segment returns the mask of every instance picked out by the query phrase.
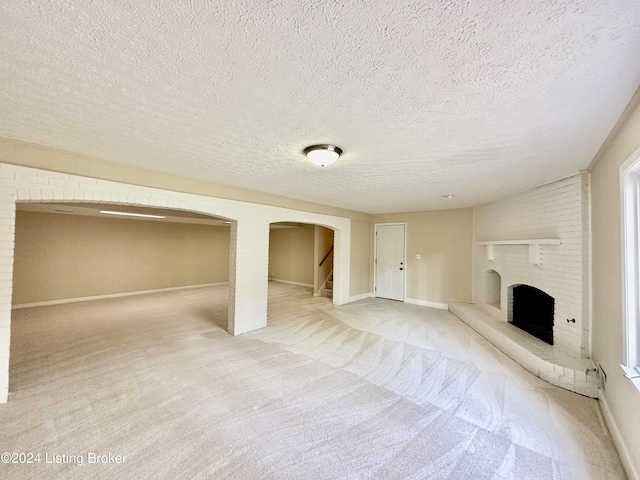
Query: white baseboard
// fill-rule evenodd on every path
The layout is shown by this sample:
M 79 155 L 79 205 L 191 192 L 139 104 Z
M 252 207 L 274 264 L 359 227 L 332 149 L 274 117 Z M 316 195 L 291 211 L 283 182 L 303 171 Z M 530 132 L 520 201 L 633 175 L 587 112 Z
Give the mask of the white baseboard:
M 636 471 L 632 462 L 632 458 L 624 442 L 617 425 L 608 405 L 605 394 L 602 390 L 599 390 L 598 402 L 607 427 L 611 436 L 629 480 L 640 480 L 640 474 Z
M 448 310 L 448 304 L 444 303 L 435 302 L 420 300 L 419 299 L 405 298 L 405 303 L 413 304 L 423 306 L 425 306 L 438 309 Z
M 313 288 L 313 284 L 309 284 L 298 282 L 291 281 L 274 278 L 273 277 L 272 281 L 275 282 L 293 285 L 306 287 Z
M 363 299 L 370 298 L 374 297 L 373 292 L 367 292 L 365 293 L 349 297 L 348 303 L 358 301 Z
M 406 303 L 429 307 L 439 309 L 448 310 L 448 304 L 444 303 L 433 302 L 415 299 L 407 298 L 403 301 Z M 375 293 L 371 292 L 361 294 L 349 297 L 348 303 L 349 303 L 367 298 L 375 298 Z
M 220 283 L 201 284 L 185 286 L 148 290 L 143 291 L 127 292 L 111 294 L 83 297 L 29 303 L 13 305 L 12 310 L 16 309 L 63 304 L 80 302 L 114 298 L 148 294 L 188 289 L 200 287 L 209 287 L 227 285 L 229 282 L 218 282 Z

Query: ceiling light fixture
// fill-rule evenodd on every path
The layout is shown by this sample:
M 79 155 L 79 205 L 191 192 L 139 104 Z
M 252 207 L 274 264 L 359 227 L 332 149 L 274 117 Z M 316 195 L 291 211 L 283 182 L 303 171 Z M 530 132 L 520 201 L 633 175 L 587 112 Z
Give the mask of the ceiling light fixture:
M 108 211 L 100 211 L 100 213 L 105 214 L 117 215 L 126 216 L 140 217 L 149 218 L 153 218 L 162 219 L 166 218 L 165 216 L 153 215 L 146 214 L 130 213 L 126 212 Z
M 454 195 L 450 194 L 446 194 L 448 195 L 442 195 L 443 198 L 450 199 L 454 197 Z
M 343 153 L 342 149 L 336 146 L 327 144 L 321 144 L 319 145 L 313 145 L 304 149 L 303 152 L 311 162 L 319 166 L 327 166 L 333 164 L 339 157 Z

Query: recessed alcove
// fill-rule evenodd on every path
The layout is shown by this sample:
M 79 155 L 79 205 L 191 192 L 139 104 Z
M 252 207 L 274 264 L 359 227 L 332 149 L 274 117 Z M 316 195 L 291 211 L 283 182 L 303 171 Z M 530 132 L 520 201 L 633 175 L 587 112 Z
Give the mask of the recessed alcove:
M 484 285 L 484 297 L 485 303 L 498 309 L 501 309 L 501 275 L 494 270 L 489 270 L 485 272 Z

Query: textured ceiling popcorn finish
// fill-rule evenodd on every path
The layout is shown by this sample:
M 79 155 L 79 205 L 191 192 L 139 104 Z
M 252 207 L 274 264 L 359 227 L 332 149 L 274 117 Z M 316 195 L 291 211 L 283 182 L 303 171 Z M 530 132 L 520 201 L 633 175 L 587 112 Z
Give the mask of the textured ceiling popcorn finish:
M 519 2 L 443 0 L 425 2 L 394 0 L 334 2 L 329 0 L 142 2 L 6 0 L 0 3 L 0 136 L 16 139 L 115 161 L 365 212 L 378 213 L 468 206 L 489 202 L 501 196 L 571 175 L 588 166 L 640 83 L 640 1 L 618 0 Z M 301 152 L 307 145 L 332 142 L 345 150 L 338 163 L 324 169 L 310 164 Z

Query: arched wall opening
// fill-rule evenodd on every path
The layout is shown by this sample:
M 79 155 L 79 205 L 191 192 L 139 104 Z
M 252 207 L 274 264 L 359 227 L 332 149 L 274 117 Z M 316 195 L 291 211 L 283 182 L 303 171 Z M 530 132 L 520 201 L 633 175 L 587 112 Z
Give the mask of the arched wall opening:
M 501 276 L 496 270 L 487 270 L 484 275 L 484 299 L 485 303 L 501 310 Z
M 332 299 L 334 235 L 333 230 L 316 224 L 284 222 L 270 224 L 269 259 L 269 282 L 290 284 L 309 288 L 314 296 L 324 296 Z
M 269 281 L 297 285 L 310 288 L 314 296 L 325 296 L 332 298 L 332 286 L 334 238 L 333 230 L 319 225 L 305 223 L 279 222 L 270 224 L 269 233 Z
M 229 289 L 227 331 L 234 335 L 265 327 L 267 322 L 269 230 L 269 224 L 277 222 L 297 222 L 321 225 L 334 230 L 334 304 L 343 304 L 349 302 L 351 220 L 347 218 L 246 202 L 146 187 L 6 164 L 0 164 L 3 175 L 4 194 L 0 198 L 0 257 L 3 267 L 0 271 L 0 403 L 8 400 L 9 370 L 9 354 L 12 296 L 15 222 L 17 202 L 80 203 L 102 203 L 140 207 L 162 208 L 217 216 L 230 220 L 229 251 Z
M 302 224 L 315 229 L 314 250 L 312 262 L 315 262 L 313 287 L 316 296 L 330 274 L 333 288 L 333 304 L 340 305 L 350 302 L 350 241 L 351 223 L 349 219 L 314 214 L 315 222 L 308 217 L 301 217 L 297 215 L 277 218 L 271 225 L 278 224 Z
M 16 206 L 15 244 L 12 300 L 12 308 L 74 302 L 155 292 L 199 286 L 227 285 L 229 278 L 229 249 L 230 233 L 229 222 L 214 216 L 174 210 L 88 203 L 66 203 L 18 202 Z M 227 322 L 226 304 L 223 312 L 215 311 L 215 323 L 226 330 Z

